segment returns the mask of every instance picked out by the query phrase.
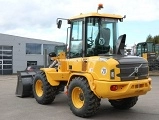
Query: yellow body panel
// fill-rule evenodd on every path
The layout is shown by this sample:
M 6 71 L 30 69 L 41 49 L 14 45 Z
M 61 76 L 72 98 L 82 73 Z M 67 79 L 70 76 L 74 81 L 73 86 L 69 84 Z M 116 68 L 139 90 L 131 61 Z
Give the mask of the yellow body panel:
M 103 80 L 110 81 L 110 70 L 114 69 L 114 70 L 116 74 L 120 73 L 120 71 L 117 67 L 116 69 L 116 65 L 120 64 L 115 60 L 113 58 L 99 57 L 95 57 L 91 58 L 90 56 L 89 60 L 90 62 L 88 64 L 88 73 L 89 71 L 92 75 L 94 79 Z M 120 78 L 116 76 L 115 77 L 114 81 L 120 81 Z M 104 74 L 102 73 L 102 69 L 106 69 L 106 73 Z M 112 79 L 111 80 L 112 82 Z
M 142 57 L 147 60 L 147 53 L 143 53 Z
M 118 99 L 131 97 L 136 96 L 143 95 L 147 93 L 147 92 L 151 90 L 151 79 L 149 78 L 150 79 L 139 80 L 141 81 L 132 80 L 134 81 L 120 82 L 111 82 L 101 81 L 95 80 L 94 83 L 96 85 L 95 87 L 95 91 L 98 96 L 98 97 L 112 99 Z M 118 86 L 118 90 L 116 91 L 111 91 L 110 88 L 111 85 L 116 85 Z
M 120 73 L 120 70 L 117 68 L 116 67 L 117 64 L 119 64 L 117 61 L 112 58 L 110 58 L 95 56 L 97 57 L 90 57 L 82 58 L 78 58 L 72 59 L 68 61 L 68 66 L 71 66 L 71 68 L 68 67 L 68 71 L 81 72 L 86 72 L 90 73 L 93 77 L 95 79 L 102 80 L 104 79 L 108 81 L 110 80 L 110 71 L 108 70 L 114 69 L 116 74 Z M 116 76 L 115 77 L 114 81 L 120 81 L 120 78 Z M 102 69 L 105 68 L 106 70 L 106 74 L 102 74 Z
M 80 15 L 72 17 L 71 19 L 70 17 L 70 20 L 82 18 L 93 16 L 101 17 L 112 18 L 119 18 L 117 19 L 124 18 L 120 15 L 110 14 L 103 13 L 99 13 L 95 12 L 97 13 L 93 12 L 95 13 L 89 13 L 83 14 L 81 13 Z
M 59 66 L 58 71 L 54 68 L 46 68 L 40 69 L 45 72 L 48 82 L 53 86 L 57 86 L 59 85 L 61 81 L 66 81 L 68 86 L 71 80 L 75 77 L 79 76 L 80 77 L 85 77 L 89 84 L 90 88 L 94 93 L 94 94 L 100 98 L 117 99 L 125 98 L 130 97 L 137 96 L 145 94 L 149 91 L 151 90 L 151 80 L 150 78 L 141 80 L 121 81 L 120 77 L 116 77 L 118 76 L 116 75 L 120 73 L 120 69 L 116 67 L 119 63 L 114 59 L 110 57 L 105 57 L 96 56 L 92 57 L 78 58 L 71 59 L 67 59 L 63 57 L 63 59 L 57 58 Z M 111 91 L 110 88 L 113 85 L 117 85 L 118 89 L 115 91 Z M 110 71 L 113 70 L 114 72 L 114 78 L 109 77 L 111 76 Z
M 100 57 L 98 56 L 96 57 L 82 58 L 86 61 L 87 61 L 86 71 L 82 71 L 82 69 L 81 67 L 79 68 L 78 66 L 82 66 L 82 62 L 70 61 L 69 62 L 70 65 L 76 65 L 75 69 L 71 72 L 69 80 L 71 80 L 71 77 L 74 76 L 81 76 L 85 77 L 88 81 L 90 87 L 93 92 L 100 98 L 118 99 L 123 98 L 129 97 L 142 95 L 147 93 L 147 92 L 151 90 L 151 80 L 150 78 L 142 80 L 137 80 L 139 81 L 133 80 L 124 82 L 124 81 L 121 82 L 120 78 L 116 76 L 115 77 L 114 79 L 110 79 L 110 70 L 114 68 L 115 74 L 119 74 L 120 73 L 120 69 L 115 67 L 117 66 L 116 65 L 120 64 L 115 60 L 112 58 Z M 119 89 L 116 91 L 111 91 L 110 88 L 111 85 L 117 85 Z M 107 72 L 106 74 L 102 74 L 101 71 L 104 66 L 107 70 Z M 77 72 L 76 69 L 81 70 L 81 71 Z M 140 88 L 136 88 L 139 84 Z M 82 60 L 81 58 L 80 60 Z M 69 84 L 69 81 L 68 82 Z
M 87 80 L 89 84 L 91 90 L 95 92 L 94 89 L 95 89 L 94 81 L 93 77 L 90 73 L 78 72 L 72 72 L 70 75 L 69 79 L 68 80 L 67 85 L 68 87 L 69 83 L 72 79 L 72 77 L 76 76 L 85 77 Z M 95 93 L 95 94 L 96 94 L 97 93 Z
M 56 69 L 52 68 L 44 68 L 40 70 L 43 70 L 45 72 L 46 76 L 47 79 L 50 84 L 50 85 L 54 86 L 58 86 L 59 85 L 61 81 L 68 81 L 70 74 L 69 72 L 57 72 Z
M 70 71 L 76 71 L 81 72 L 82 70 L 82 63 L 83 59 L 81 58 L 75 58 L 67 60 L 68 65 L 67 69 Z

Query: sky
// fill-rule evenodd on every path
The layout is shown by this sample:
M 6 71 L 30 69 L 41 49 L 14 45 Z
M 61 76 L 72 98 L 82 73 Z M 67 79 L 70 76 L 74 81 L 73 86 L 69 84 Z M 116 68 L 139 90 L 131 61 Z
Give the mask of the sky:
M 100 12 L 105 13 L 118 14 L 123 16 L 126 15 L 126 17 L 123 22 L 119 22 L 118 29 L 119 27 L 119 35 L 123 34 L 127 34 L 126 40 L 126 44 L 129 46 L 133 45 L 139 42 L 144 42 L 149 34 L 153 36 L 159 35 L 159 0 L 44 0 L 0 0 L 0 33 L 18 36 L 32 38 L 52 41 L 65 42 L 66 40 L 66 33 L 68 25 L 64 22 L 61 29 L 58 29 L 56 25 L 56 18 L 70 18 L 81 13 L 96 12 L 98 4 L 102 3 L 104 7 Z

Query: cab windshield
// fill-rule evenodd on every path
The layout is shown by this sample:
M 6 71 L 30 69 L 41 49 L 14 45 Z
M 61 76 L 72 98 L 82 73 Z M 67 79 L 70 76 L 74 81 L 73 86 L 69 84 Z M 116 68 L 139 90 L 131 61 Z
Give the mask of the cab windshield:
M 147 51 L 148 53 L 153 52 L 155 52 L 155 47 L 154 43 L 147 43 L 148 50 Z
M 85 57 L 103 55 L 112 55 L 116 53 L 116 49 L 117 31 L 117 25 L 118 19 L 114 19 L 97 17 L 86 17 L 88 18 L 74 20 L 72 21 L 71 28 L 70 40 L 69 47 L 69 57 L 72 58 L 81 57 Z
M 86 44 L 87 45 L 86 47 L 87 55 L 85 56 L 90 56 L 103 55 L 101 54 L 107 55 L 111 55 L 115 54 L 115 49 L 117 37 L 117 19 L 103 18 L 91 18 L 93 17 L 89 18 L 88 17 L 87 21 Z

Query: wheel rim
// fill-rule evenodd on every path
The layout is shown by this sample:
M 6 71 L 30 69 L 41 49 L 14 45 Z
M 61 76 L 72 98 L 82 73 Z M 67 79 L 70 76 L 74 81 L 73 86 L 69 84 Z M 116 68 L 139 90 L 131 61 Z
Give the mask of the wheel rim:
M 37 80 L 35 86 L 36 93 L 38 97 L 41 97 L 43 94 L 43 84 L 41 80 Z
M 78 87 L 75 87 L 72 92 L 72 101 L 75 107 L 77 108 L 81 108 L 84 104 L 84 94 L 82 89 Z

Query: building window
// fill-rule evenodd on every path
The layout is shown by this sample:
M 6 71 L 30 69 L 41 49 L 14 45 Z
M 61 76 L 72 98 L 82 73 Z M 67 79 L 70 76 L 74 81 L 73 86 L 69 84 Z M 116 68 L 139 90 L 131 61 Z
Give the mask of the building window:
M 33 43 L 26 43 L 26 54 L 41 54 L 41 44 Z
M 12 56 L 8 55 L 3 55 L 3 59 L 12 59 Z
M 12 65 L 3 65 L 3 69 L 12 69 Z
M 49 53 L 50 53 L 54 51 L 54 45 L 52 44 L 43 44 L 43 52 L 46 48 L 48 54 Z
M 27 61 L 27 66 L 33 65 L 37 65 L 37 61 Z
M 3 51 L 3 55 L 12 55 L 12 51 Z M 1 53 L 1 52 L 0 51 L 0 53 Z
M 3 46 L 3 50 L 12 50 L 12 46 Z
M 12 66 L 12 60 L 3 60 L 3 64 L 11 64 Z

